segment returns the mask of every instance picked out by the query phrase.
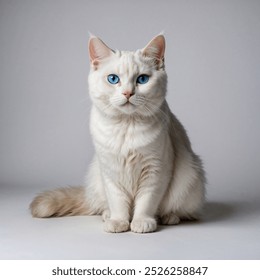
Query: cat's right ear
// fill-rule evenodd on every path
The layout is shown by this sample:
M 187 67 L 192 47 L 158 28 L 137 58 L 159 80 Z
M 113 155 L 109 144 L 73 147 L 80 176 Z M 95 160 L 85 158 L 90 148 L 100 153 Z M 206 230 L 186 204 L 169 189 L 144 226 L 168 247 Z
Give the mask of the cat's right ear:
M 92 35 L 91 36 L 89 40 L 89 56 L 91 64 L 95 70 L 97 68 L 101 61 L 108 57 L 114 53 L 102 40 Z
M 142 51 L 143 55 L 147 57 L 149 57 L 153 59 L 158 68 L 164 68 L 164 62 L 165 44 L 165 39 L 163 35 L 161 34 L 157 35 L 159 36 L 154 37 Z

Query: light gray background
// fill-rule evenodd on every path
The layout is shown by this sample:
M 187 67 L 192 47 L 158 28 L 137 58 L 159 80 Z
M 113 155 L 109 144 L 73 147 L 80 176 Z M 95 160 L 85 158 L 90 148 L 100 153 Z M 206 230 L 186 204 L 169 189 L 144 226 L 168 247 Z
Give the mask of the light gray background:
M 260 259 L 260 160 L 259 153 L 260 133 L 259 129 L 260 111 L 260 1 L 191 1 L 157 1 L 151 0 L 111 1 L 11 0 L 0 0 L 0 161 L 0 259 L 232 259 Z M 145 46 L 148 41 L 164 29 L 167 42 L 166 59 L 166 68 L 169 76 L 168 99 L 171 108 L 186 127 L 195 150 L 203 158 L 208 178 L 207 203 L 204 217 L 200 223 L 184 223 L 174 227 L 160 227 L 157 233 L 140 235 L 129 232 L 121 234 L 108 234 L 103 232 L 100 217 L 77 217 L 49 219 L 32 219 L 27 208 L 36 192 L 61 186 L 81 184 L 93 154 L 93 148 L 88 128 L 88 117 L 91 104 L 87 92 L 88 59 L 87 46 L 89 31 L 99 36 L 112 48 L 132 50 Z

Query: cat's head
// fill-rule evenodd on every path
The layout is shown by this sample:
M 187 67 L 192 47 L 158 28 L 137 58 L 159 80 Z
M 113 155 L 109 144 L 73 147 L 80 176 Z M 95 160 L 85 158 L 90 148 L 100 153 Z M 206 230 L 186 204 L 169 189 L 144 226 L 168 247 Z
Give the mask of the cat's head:
M 89 77 L 89 90 L 93 103 L 103 112 L 109 116 L 127 115 L 150 116 L 155 114 L 159 111 L 161 106 L 164 101 L 166 92 L 167 77 L 164 68 L 165 39 L 163 35 L 158 35 L 148 43 L 146 47 L 135 52 L 123 51 L 115 51 L 109 48 L 103 41 L 96 37 L 91 36 L 89 42 L 89 54 L 91 67 Z

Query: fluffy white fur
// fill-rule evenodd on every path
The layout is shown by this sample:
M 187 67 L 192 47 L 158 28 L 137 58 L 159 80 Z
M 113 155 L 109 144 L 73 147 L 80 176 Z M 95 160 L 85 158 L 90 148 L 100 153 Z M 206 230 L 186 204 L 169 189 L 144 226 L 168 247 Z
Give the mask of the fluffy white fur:
M 43 217 L 84 214 L 89 215 L 102 214 L 104 222 L 104 229 L 108 232 L 122 232 L 130 230 L 139 233 L 152 232 L 156 230 L 158 222 L 165 224 L 177 224 L 182 219 L 196 219 L 200 213 L 204 202 L 205 184 L 204 172 L 199 157 L 193 152 L 187 135 L 183 127 L 170 110 L 165 99 L 167 83 L 167 77 L 164 67 L 165 40 L 163 35 L 158 35 L 143 49 L 135 52 L 113 51 L 102 42 L 99 38 L 92 36 L 89 41 L 89 52 L 91 67 L 89 78 L 89 91 L 93 104 L 91 112 L 90 128 L 96 152 L 93 162 L 89 169 L 86 181 L 86 187 L 65 188 L 52 191 L 48 191 L 37 196 L 31 204 L 31 211 L 34 217 Z M 115 73 L 120 79 L 119 83 L 115 84 L 108 83 L 107 76 Z M 149 75 L 149 81 L 144 84 L 137 83 L 137 78 L 143 74 Z

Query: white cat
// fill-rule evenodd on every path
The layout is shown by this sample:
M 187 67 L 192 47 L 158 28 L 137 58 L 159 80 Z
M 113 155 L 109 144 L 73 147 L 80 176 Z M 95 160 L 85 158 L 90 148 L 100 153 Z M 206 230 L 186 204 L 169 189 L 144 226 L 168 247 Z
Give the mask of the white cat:
M 99 38 L 92 36 L 89 41 L 89 52 L 91 67 L 89 78 L 89 91 L 93 104 L 91 112 L 90 128 L 96 152 L 93 162 L 89 170 L 85 187 L 79 187 L 63 188 L 45 192 L 37 196 L 30 205 L 33 217 L 45 217 L 69 215 L 91 215 L 102 214 L 104 222 L 104 229 L 108 232 L 122 232 L 130 230 L 139 233 L 152 232 L 156 230 L 158 221 L 162 224 L 178 224 L 181 219 L 196 219 L 200 213 L 204 202 L 205 192 L 205 177 L 200 159 L 192 150 L 189 140 L 183 127 L 171 112 L 165 99 L 167 84 L 167 77 L 164 66 L 165 39 L 163 35 L 157 35 L 144 49 L 133 52 L 111 50 Z

